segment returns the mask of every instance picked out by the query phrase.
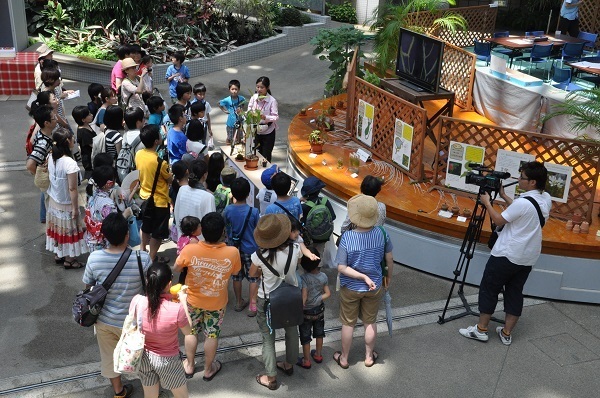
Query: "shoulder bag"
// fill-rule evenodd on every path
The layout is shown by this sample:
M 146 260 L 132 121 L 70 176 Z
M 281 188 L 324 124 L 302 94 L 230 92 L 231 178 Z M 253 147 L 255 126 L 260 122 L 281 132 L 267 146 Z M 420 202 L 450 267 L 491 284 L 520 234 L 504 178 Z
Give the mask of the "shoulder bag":
M 157 157 L 158 164 L 157 169 L 155 174 L 150 196 L 141 203 L 140 209 L 140 213 L 139 217 L 144 222 L 149 221 L 153 218 L 154 214 L 155 204 L 154 199 L 154 195 L 156 188 L 158 179 L 160 172 L 163 159 L 159 157 Z
M 277 202 L 274 202 L 274 204 L 282 209 L 288 216 L 293 218 L 298 221 L 298 223 L 300 226 L 300 233 L 304 242 L 305 246 L 311 246 L 313 242 L 312 238 L 305 227 L 303 222 L 302 222 L 287 209 L 284 206 Z
M 492 222 L 492 232 L 488 241 L 488 247 L 493 250 L 494 245 L 497 240 L 499 236 L 498 232 L 500 232 L 504 226 L 498 227 Z M 539 221 L 542 229 L 545 224 L 545 220 L 541 212 L 539 205 L 535 199 L 528 197 L 522 197 L 529 201 L 535 208 L 538 215 Z
M 126 318 L 123 325 L 122 333 L 113 353 L 113 370 L 117 373 L 126 374 L 137 373 L 139 368 L 144 350 L 145 342 L 145 337 L 142 326 L 142 314 L 138 309 L 140 300 L 144 297 L 139 295 L 133 299 L 137 301 L 134 306 L 133 314 L 129 313 Z
M 239 249 L 241 245 L 241 241 L 243 237 L 247 225 L 249 221 L 250 216 L 252 212 L 252 207 L 250 207 L 244 221 L 243 226 L 240 232 L 237 236 L 233 234 L 233 230 L 232 233 L 232 242 L 233 246 Z
M 264 310 L 267 318 L 267 324 L 271 333 L 276 329 L 301 325 L 304 319 L 303 311 L 302 294 L 300 288 L 289 284 L 284 281 L 274 290 L 267 294 L 264 285 L 264 278 L 261 278 L 265 300 Z M 283 276 L 272 267 L 262 255 L 259 249 L 256 253 L 267 269 L 277 277 L 284 279 L 289 271 L 293 253 L 293 245 L 291 242 L 288 248 L 288 255 Z

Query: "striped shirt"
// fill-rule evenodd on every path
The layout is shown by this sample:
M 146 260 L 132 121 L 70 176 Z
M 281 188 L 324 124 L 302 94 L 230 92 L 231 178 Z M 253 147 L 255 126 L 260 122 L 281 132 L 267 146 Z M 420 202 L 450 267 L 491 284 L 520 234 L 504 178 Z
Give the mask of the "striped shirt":
M 353 230 L 347 231 L 342 235 L 335 260 L 335 264 L 346 265 L 359 272 L 368 276 L 375 284 L 377 290 L 382 284 L 382 276 L 381 263 L 385 253 L 389 253 L 393 250 L 393 246 L 388 234 L 385 241 L 383 232 L 380 227 L 375 227 L 368 231 L 359 231 Z M 364 292 L 369 290 L 368 285 L 362 280 L 356 279 L 340 274 L 340 284 L 354 291 Z
M 33 142 L 34 147 L 31 153 L 27 158 L 35 161 L 37 165 L 43 164 L 46 160 L 52 146 L 52 138 L 43 134 L 39 129 L 34 137 Z
M 105 134 L 105 145 L 106 153 L 112 155 L 113 159 L 116 159 L 118 154 L 117 155 L 116 145 L 122 142 L 123 139 L 121 134 L 115 130 L 107 130 Z
M 109 290 L 103 307 L 99 316 L 98 321 L 115 327 L 122 328 L 124 320 L 128 313 L 131 300 L 137 294 L 142 294 L 142 282 L 139 270 L 135 251 L 132 251 L 127 262 Z M 85 284 L 90 285 L 94 285 L 103 283 L 117 263 L 121 255 L 109 253 L 105 250 L 96 250 L 90 254 L 85 269 L 84 275 L 82 279 Z M 140 254 L 144 275 L 151 262 L 148 253 L 141 251 Z

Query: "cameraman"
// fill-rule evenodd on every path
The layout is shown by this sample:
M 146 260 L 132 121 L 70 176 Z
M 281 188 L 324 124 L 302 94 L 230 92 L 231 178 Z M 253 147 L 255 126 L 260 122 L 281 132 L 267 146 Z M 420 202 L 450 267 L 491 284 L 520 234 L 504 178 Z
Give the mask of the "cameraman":
M 539 206 L 544 220 L 548 219 L 551 206 L 551 196 L 544 191 L 547 177 L 547 170 L 541 162 L 529 162 L 523 164 L 520 170 L 518 187 L 526 192 L 514 201 L 505 194 L 502 186 L 500 190 L 500 197 L 510 206 L 501 213 L 495 210 L 490 202 L 490 195 L 486 192 L 481 195 L 481 203 L 485 206 L 497 228 L 502 228 L 485 268 L 481 282 L 478 300 L 480 315 L 478 324 L 458 331 L 464 337 L 488 342 L 488 325 L 495 310 L 499 294 L 504 286 L 504 296 L 505 326 L 497 326 L 496 331 L 504 346 L 512 343 L 511 333 L 521 315 L 523 304 L 523 287 L 541 252 L 542 240 L 542 226 L 536 208 L 526 197 L 532 198 Z

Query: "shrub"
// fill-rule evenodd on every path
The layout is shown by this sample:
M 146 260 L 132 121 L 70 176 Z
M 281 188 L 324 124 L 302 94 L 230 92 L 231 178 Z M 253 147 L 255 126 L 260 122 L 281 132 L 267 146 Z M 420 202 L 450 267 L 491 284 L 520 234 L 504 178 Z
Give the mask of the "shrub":
M 339 5 L 327 3 L 328 7 L 328 13 L 334 21 L 342 22 L 347 23 L 354 24 L 358 23 L 357 18 L 356 10 L 350 2 L 345 2 Z
M 303 15 L 298 9 L 291 7 L 282 8 L 279 16 L 275 23 L 276 25 L 283 26 L 303 26 L 302 15 Z

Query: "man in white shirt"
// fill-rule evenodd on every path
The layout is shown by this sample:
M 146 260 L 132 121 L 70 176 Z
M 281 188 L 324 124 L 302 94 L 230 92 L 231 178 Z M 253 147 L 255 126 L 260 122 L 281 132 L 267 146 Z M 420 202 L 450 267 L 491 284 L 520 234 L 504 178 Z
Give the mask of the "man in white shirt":
M 579 30 L 578 8 L 580 0 L 564 0 L 560 10 L 560 14 L 558 30 L 560 30 L 562 34 L 567 34 L 573 37 L 578 37 Z
M 488 325 L 496 307 L 499 294 L 504 287 L 505 325 L 497 327 L 496 331 L 503 344 L 510 345 L 512 341 L 511 333 L 521 315 L 523 304 L 523 287 L 541 252 L 543 223 L 548 219 L 551 206 L 551 196 L 544 191 L 547 178 L 547 171 L 543 164 L 538 162 L 529 162 L 521 165 L 518 188 L 526 192 L 513 201 L 501 187 L 500 196 L 510 206 L 500 214 L 491 206 L 489 193 L 481 194 L 481 202 L 486 208 L 497 228 L 502 227 L 487 264 L 481 281 L 478 301 L 480 314 L 478 324 L 458 331 L 464 337 L 488 342 Z M 539 207 L 540 215 L 536 206 L 526 197 L 532 199 Z

